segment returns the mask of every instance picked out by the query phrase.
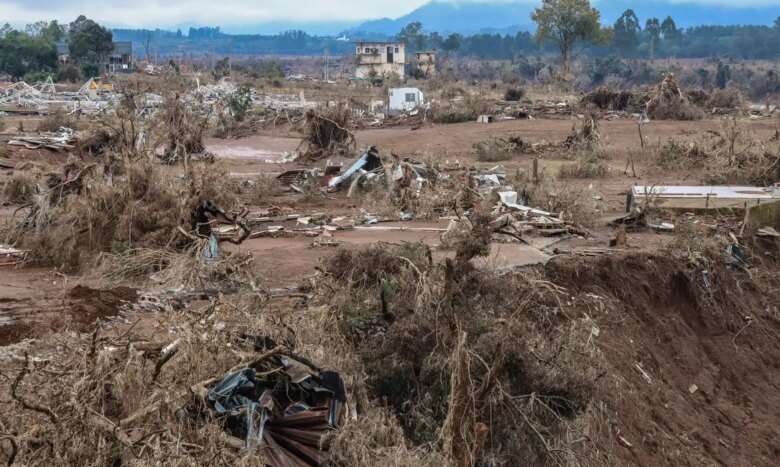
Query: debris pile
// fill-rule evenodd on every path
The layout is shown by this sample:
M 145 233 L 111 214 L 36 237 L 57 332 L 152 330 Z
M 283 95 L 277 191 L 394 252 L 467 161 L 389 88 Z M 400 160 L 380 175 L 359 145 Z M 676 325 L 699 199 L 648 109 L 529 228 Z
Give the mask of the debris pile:
M 74 149 L 77 138 L 76 134 L 72 129 L 61 127 L 57 133 L 43 133 L 35 136 L 29 135 L 18 135 L 11 138 L 7 143 L 12 146 L 19 146 L 33 150 L 43 148 L 61 152 Z
M 584 96 L 580 102 L 584 107 L 593 106 L 601 110 L 610 111 L 634 111 L 635 97 L 633 93 L 626 91 L 617 91 L 604 87 L 600 87 Z
M 193 314 L 211 313 L 194 299 L 183 310 L 164 302 L 152 303 L 144 293 L 124 308 L 135 320 L 145 319 L 156 328 L 169 330 L 161 340 L 161 333 L 116 323 L 85 323 L 83 333 L 62 333 L 57 342 L 45 336 L 32 356 L 26 352 L 13 360 L 14 381 L 9 383 L 12 409 L 0 411 L 0 418 L 5 425 L 13 412 L 15 419 L 14 432 L 4 439 L 3 461 L 27 463 L 36 458 L 57 459 L 71 465 L 169 461 L 173 458 L 191 465 L 205 465 L 217 458 L 226 463 L 276 466 L 321 466 L 328 458 L 328 447 L 346 418 L 347 388 L 339 373 L 321 369 L 286 344 L 276 344 L 271 337 L 255 333 L 258 326 L 237 325 L 226 328 L 224 322 L 205 322 L 182 327 Z M 239 323 L 249 306 L 240 301 L 230 303 L 214 296 L 210 310 L 229 323 Z M 91 289 L 77 287 L 70 294 L 94 294 Z M 142 315 L 145 308 L 157 308 L 156 318 Z M 46 453 L 41 453 L 36 438 L 46 439 Z M 52 370 L 60 375 L 54 380 L 46 377 Z M 8 354 L 3 354 L 2 363 L 7 364 Z M 328 350 L 336 350 L 330 342 Z
M 511 214 L 511 217 L 504 217 L 508 224 L 519 233 L 532 233 L 543 236 L 552 236 L 564 234 L 571 234 L 587 236 L 587 232 L 570 222 L 564 221 L 561 214 L 555 214 L 521 204 L 518 193 L 513 191 L 498 192 L 500 202 L 494 210 L 494 214 Z
M 672 73 L 668 73 L 651 93 L 645 107 L 645 112 L 648 117 L 655 120 L 696 120 L 702 118 L 702 112 L 690 103 L 678 85 Z
M 0 266 L 18 266 L 25 263 L 28 257 L 28 251 L 18 249 L 8 245 L 0 244 Z
M 735 119 L 725 119 L 719 130 L 711 130 L 698 137 L 679 139 L 673 138 L 664 143 L 656 152 L 656 164 L 665 169 L 705 169 L 704 183 L 711 185 L 743 185 L 766 186 L 776 183 L 780 178 L 780 149 L 772 140 L 762 141 Z
M 118 101 L 118 95 L 113 92 L 113 87 L 104 87 L 91 78 L 76 92 L 59 92 L 50 77 L 48 81 L 30 85 L 23 81 L 16 82 L 9 86 L 0 88 L 0 112 L 19 114 L 45 114 L 56 108 L 64 109 L 69 113 L 77 112 L 94 114 L 106 110 Z
M 260 357 L 248 364 L 230 370 L 224 377 L 196 384 L 193 388 L 196 397 L 223 419 L 230 436 L 226 443 L 237 448 L 260 448 L 268 460 L 268 465 L 275 467 L 294 465 L 320 466 L 326 462 L 326 436 L 339 427 L 346 401 L 346 390 L 339 374 L 332 371 L 322 371 L 307 360 L 284 351 L 268 337 L 255 337 L 255 351 L 263 352 Z
M 376 147 L 370 146 L 367 151 L 344 171 L 341 174 L 330 179 L 328 183 L 328 188 L 339 188 L 350 182 L 348 196 L 350 198 L 357 186 L 372 182 L 377 180 L 385 175 L 384 167 Z

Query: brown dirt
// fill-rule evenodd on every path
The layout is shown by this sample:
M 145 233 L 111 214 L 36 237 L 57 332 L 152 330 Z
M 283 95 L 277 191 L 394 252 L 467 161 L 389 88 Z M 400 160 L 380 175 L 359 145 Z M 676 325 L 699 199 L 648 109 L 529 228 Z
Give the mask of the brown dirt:
M 615 442 L 613 448 L 627 465 L 775 465 L 780 451 L 777 445 L 777 421 L 780 417 L 780 320 L 765 309 L 764 300 L 772 300 L 739 273 L 714 267 L 707 272 L 709 287 L 704 286 L 702 269 L 681 267 L 682 263 L 667 257 L 642 254 L 614 258 L 552 261 L 547 272 L 555 282 L 566 287 L 579 301 L 587 294 L 596 294 L 615 307 L 615 311 L 592 316 L 600 331 L 596 343 L 610 364 L 598 397 L 606 402 L 612 414 L 609 431 Z M 642 376 L 639 366 L 651 377 L 650 383 Z
M 76 322 L 84 326 L 89 326 L 99 319 L 115 316 L 117 315 L 122 305 L 136 302 L 138 298 L 138 293 L 136 289 L 125 287 L 119 287 L 108 290 L 102 290 L 94 289 L 81 285 L 77 285 L 68 292 L 68 298 L 72 300 L 70 303 L 70 312 Z
M 136 302 L 138 293 L 133 289 L 121 287 L 109 290 L 100 290 L 78 285 L 70 289 L 67 278 L 52 273 L 48 270 L 34 268 L 32 269 L 0 269 L 0 330 L 0 346 L 8 345 L 25 339 L 40 337 L 66 329 L 72 329 L 82 332 L 91 332 L 96 321 L 118 315 L 123 304 Z
M 737 272 L 713 269 L 708 271 L 709 288 L 703 287 L 703 271 L 666 257 L 641 252 L 631 255 L 591 259 L 555 258 L 544 270 L 553 282 L 567 288 L 575 308 L 590 299 L 589 314 L 600 331 L 594 342 L 609 364 L 595 400 L 603 402 L 609 423 L 593 429 L 615 442 L 602 449 L 616 453 L 624 465 L 775 465 L 778 457 L 776 421 L 780 419 L 780 321 L 766 310 L 773 310 L 776 297 L 766 297 Z M 137 300 L 137 291 L 127 288 L 100 290 L 69 284 L 63 277 L 44 270 L 0 270 L 0 346 L 70 328 L 88 333 L 96 321 L 118 315 L 123 304 Z M 571 130 L 572 120 L 505 121 L 488 125 L 470 123 L 425 127 L 415 131 L 405 128 L 361 130 L 356 133 L 359 147 L 377 145 L 383 155 L 427 153 L 445 161 L 481 166 L 496 165 L 478 162 L 471 149 L 474 143 L 488 138 L 518 136 L 529 142 L 562 141 Z M 657 173 L 638 162 L 639 178 L 623 175 L 627 151 L 638 145 L 636 123 L 630 119 L 599 123 L 614 174 L 602 179 L 576 180 L 567 183 L 601 194 L 601 213 L 604 217 L 624 211 L 626 189 L 633 184 L 696 182 L 697 172 Z M 312 238 L 251 239 L 235 249 L 253 254 L 256 268 L 270 287 L 294 285 L 336 251 L 329 247 L 311 248 Z M 274 164 L 263 161 L 295 149 L 300 139 L 278 132 L 237 140 L 209 140 L 206 145 L 225 161 L 233 174 L 248 179 L 256 173 L 281 172 L 298 164 Z M 300 197 L 287 195 L 260 200 L 299 213 L 323 212 L 358 215 L 360 202 L 339 195 L 300 202 Z M 334 238 L 349 248 L 379 242 L 423 242 L 433 247 L 439 243 L 439 233 L 406 231 L 348 231 L 335 233 Z M 645 128 L 645 140 L 654 142 L 720 128 L 717 121 L 654 122 Z M 657 251 L 671 237 L 652 233 L 629 234 L 629 247 L 644 252 Z M 606 246 L 612 233 L 600 220 L 594 239 L 575 239 L 559 244 L 562 249 L 575 246 Z M 500 259 L 523 259 L 527 253 L 499 246 L 496 260 L 485 260 L 487 268 L 501 265 Z M 746 122 L 759 138 L 766 139 L 775 129 L 773 122 Z M 530 167 L 532 156 L 523 155 L 502 163 L 510 171 Z M 551 157 L 541 161 L 544 170 L 555 171 L 565 161 Z M 413 222 L 400 225 L 446 227 L 446 222 Z M 34 159 L 39 155 L 15 153 L 14 160 Z M 62 163 L 47 151 L 42 157 L 51 158 L 51 164 Z M 641 368 L 652 378 L 649 384 L 637 368 Z M 0 210 L 0 217 L 6 217 L 13 208 Z M 435 251 L 438 260 L 445 254 Z

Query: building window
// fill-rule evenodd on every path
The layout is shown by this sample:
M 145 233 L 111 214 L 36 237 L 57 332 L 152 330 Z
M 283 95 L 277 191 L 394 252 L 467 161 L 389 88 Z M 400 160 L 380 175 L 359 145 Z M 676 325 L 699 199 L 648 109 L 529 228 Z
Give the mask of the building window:
M 408 103 L 416 103 L 416 94 L 414 93 L 406 93 L 405 96 L 405 101 Z
M 365 48 L 365 53 L 371 53 L 371 49 L 369 48 Z
M 399 53 L 399 48 L 397 47 L 395 47 L 395 53 Z

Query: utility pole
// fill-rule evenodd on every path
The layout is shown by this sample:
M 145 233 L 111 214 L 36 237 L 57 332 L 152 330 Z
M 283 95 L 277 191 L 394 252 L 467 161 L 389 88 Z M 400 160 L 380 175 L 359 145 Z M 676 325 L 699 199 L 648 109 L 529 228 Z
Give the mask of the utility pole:
M 324 53 L 324 80 L 327 81 L 329 80 L 329 50 L 325 48 Z

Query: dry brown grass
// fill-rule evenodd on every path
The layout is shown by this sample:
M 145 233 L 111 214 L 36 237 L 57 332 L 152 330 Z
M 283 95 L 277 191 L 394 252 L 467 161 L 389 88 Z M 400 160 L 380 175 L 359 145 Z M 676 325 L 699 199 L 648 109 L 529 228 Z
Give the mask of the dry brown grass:
M 512 139 L 496 138 L 491 138 L 474 144 L 473 147 L 478 160 L 482 162 L 496 162 L 509 160 L 515 155 L 519 153 L 523 146 Z
M 157 131 L 155 154 L 160 153 L 156 148 L 161 148 L 162 154 L 161 159 L 169 164 L 180 163 L 187 165 L 193 154 L 201 153 L 205 150 L 204 139 L 209 123 L 209 119 L 213 109 L 209 107 L 204 111 L 200 102 L 188 102 L 183 95 L 177 92 L 170 92 L 165 95 L 161 111 L 157 114 Z
M 710 184 L 742 184 L 762 186 L 768 186 L 780 179 L 780 145 L 772 141 L 762 142 L 734 117 L 723 121 L 719 130 L 706 133 L 697 137 L 685 139 L 670 139 L 659 148 L 654 149 L 656 165 L 664 170 L 687 169 L 704 169 L 703 182 Z
M 76 124 L 75 120 L 68 116 L 66 112 L 62 109 L 56 109 L 54 112 L 50 113 L 37 123 L 37 132 L 57 132 L 62 127 L 75 129 Z
M 565 219 L 577 225 L 588 227 L 595 225 L 597 219 L 601 213 L 599 204 L 593 197 L 593 193 L 584 188 L 575 186 L 565 179 L 561 180 L 548 176 L 543 176 L 537 183 L 521 178 L 516 185 L 520 187 L 529 195 L 529 205 L 553 213 L 561 213 Z
M 32 201 L 34 196 L 38 191 L 36 178 L 30 173 L 22 171 L 15 171 L 13 175 L 4 182 L 1 194 L 3 202 L 20 205 L 26 204 Z
M 37 261 L 74 271 L 85 265 L 99 252 L 119 252 L 135 248 L 170 248 L 186 244 L 187 240 L 178 231 L 179 225 L 188 228 L 191 209 L 202 200 L 209 199 L 229 210 L 236 202 L 234 187 L 224 182 L 230 179 L 219 166 L 204 164 L 194 165 L 183 179 L 163 172 L 159 166 L 147 161 L 138 161 L 122 167 L 122 172 L 108 178 L 94 167 L 82 167 L 79 171 L 82 175 L 78 184 L 64 184 L 57 176 L 49 179 L 49 189 L 35 195 L 31 208 L 26 217 L 19 220 L 9 239 L 13 243 L 29 249 Z
M 576 356 L 576 346 L 582 343 L 577 333 L 533 340 L 543 323 L 556 323 L 554 295 L 530 285 L 539 278 L 527 275 L 498 276 L 488 271 L 475 271 L 467 260 L 480 249 L 459 249 L 456 260 L 433 265 L 424 246 L 418 246 L 416 254 L 405 245 L 402 250 L 384 247 L 370 247 L 360 252 L 342 253 L 326 266 L 334 282 L 324 284 L 332 295 L 331 305 L 342 323 L 341 327 L 364 364 L 370 393 L 386 401 L 401 422 L 406 439 L 417 446 L 426 447 L 445 459 L 447 465 L 473 465 L 502 459 L 514 465 L 562 465 L 578 455 L 557 437 L 576 427 L 576 419 L 589 401 L 591 372 Z M 530 345 L 555 361 L 556 372 L 548 372 L 528 358 Z M 489 443 L 485 436 L 503 439 L 504 443 Z M 554 356 L 556 347 L 568 349 Z
M 562 179 L 590 179 L 606 177 L 609 173 L 609 167 L 604 161 L 598 158 L 579 157 L 576 162 L 562 165 L 559 170 L 558 177 Z

